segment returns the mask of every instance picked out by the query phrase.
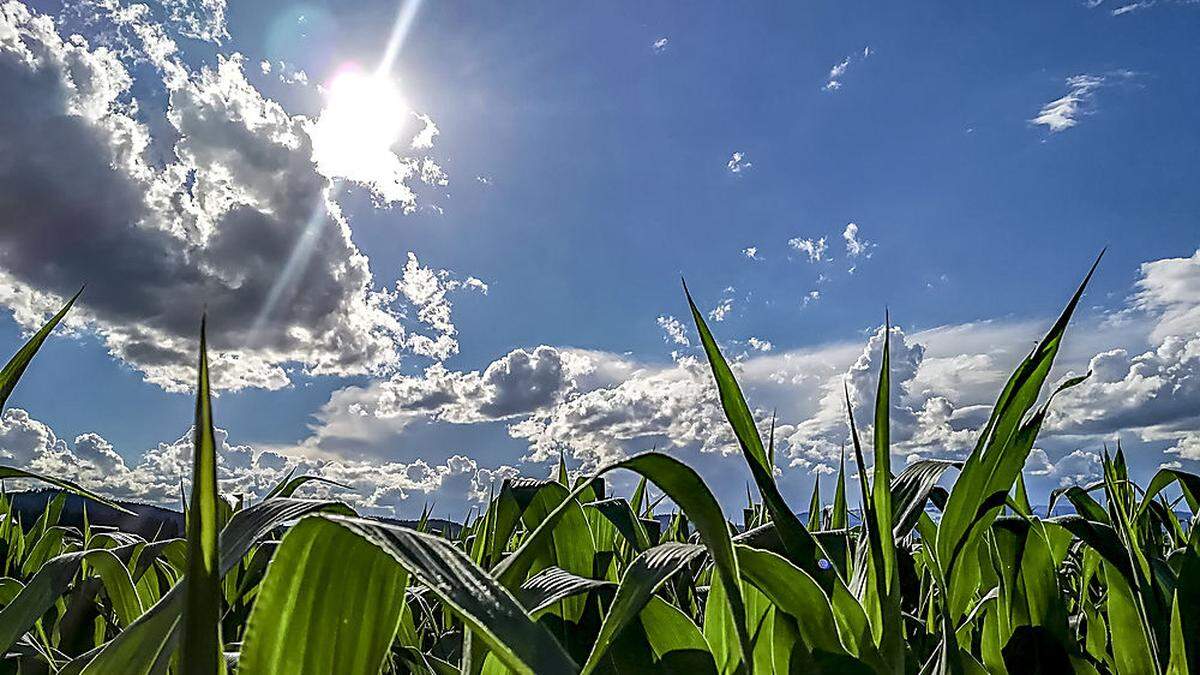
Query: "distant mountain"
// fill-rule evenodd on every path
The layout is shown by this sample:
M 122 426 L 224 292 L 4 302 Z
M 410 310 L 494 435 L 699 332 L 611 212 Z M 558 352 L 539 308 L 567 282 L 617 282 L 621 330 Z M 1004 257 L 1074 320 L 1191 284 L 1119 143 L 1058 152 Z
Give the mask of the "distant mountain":
M 86 504 L 88 521 L 91 525 L 114 527 L 122 531 L 137 534 L 148 540 L 178 538 L 185 536 L 184 518 L 182 513 L 157 506 L 118 500 L 113 501 L 137 515 L 125 514 L 99 502 L 67 492 L 59 524 L 82 528 L 84 508 Z M 62 492 L 56 490 L 42 490 L 8 493 L 7 497 L 26 528 L 33 524 L 46 508 L 47 504 Z

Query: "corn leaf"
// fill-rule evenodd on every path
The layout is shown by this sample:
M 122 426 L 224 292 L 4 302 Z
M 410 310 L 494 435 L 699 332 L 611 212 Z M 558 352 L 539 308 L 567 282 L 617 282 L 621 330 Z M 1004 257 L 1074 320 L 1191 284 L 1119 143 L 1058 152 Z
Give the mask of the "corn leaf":
M 221 576 L 218 569 L 219 558 L 218 539 L 219 535 L 216 449 L 210 397 L 205 322 L 202 320 L 194 430 L 193 483 L 187 521 L 188 559 L 182 618 L 183 630 L 180 663 L 183 675 L 209 675 L 225 671 L 220 629 L 222 602 Z
M 346 675 L 374 675 L 380 671 L 399 623 L 408 576 L 404 569 L 374 543 L 335 523 L 320 517 L 308 517 L 289 529 L 269 565 L 248 620 L 237 672 L 242 675 L 285 673 L 297 675 L 314 675 L 337 672 Z M 320 637 L 296 640 L 296 636 Z
M 731 426 L 765 504 L 779 531 L 779 535 L 791 561 L 817 578 L 825 577 L 817 562 L 823 557 L 816 541 L 785 502 L 774 479 L 773 464 L 764 447 L 752 414 L 730 368 L 684 283 L 684 290 L 717 386 L 722 407 Z

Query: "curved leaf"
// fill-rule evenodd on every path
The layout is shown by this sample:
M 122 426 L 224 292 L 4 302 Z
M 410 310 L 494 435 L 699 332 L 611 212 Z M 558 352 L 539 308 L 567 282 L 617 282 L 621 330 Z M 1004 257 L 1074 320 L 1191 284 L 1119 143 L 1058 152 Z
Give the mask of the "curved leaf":
M 308 517 L 289 529 L 269 564 L 248 620 L 238 665 L 239 675 L 286 673 L 294 675 L 322 675 L 335 672 L 346 675 L 374 675 L 380 672 L 401 616 L 408 573 L 375 543 L 335 522 L 321 517 Z
M 581 672 L 585 674 L 593 672 L 600 664 L 614 638 L 631 622 L 636 619 L 656 590 L 672 575 L 707 551 L 703 546 L 678 543 L 667 543 L 651 548 L 637 556 L 627 569 L 601 627 L 590 654 Z
M 530 614 L 534 615 L 562 599 L 594 590 L 617 587 L 613 582 L 585 578 L 557 567 L 548 567 L 522 584 L 516 595 L 518 599 Z
M 312 517 L 346 529 L 382 550 L 423 584 L 469 627 L 473 635 L 478 635 L 506 666 L 519 673 L 575 673 L 579 668 L 546 629 L 532 620 L 513 596 L 448 540 L 401 527 L 345 516 L 322 515 Z

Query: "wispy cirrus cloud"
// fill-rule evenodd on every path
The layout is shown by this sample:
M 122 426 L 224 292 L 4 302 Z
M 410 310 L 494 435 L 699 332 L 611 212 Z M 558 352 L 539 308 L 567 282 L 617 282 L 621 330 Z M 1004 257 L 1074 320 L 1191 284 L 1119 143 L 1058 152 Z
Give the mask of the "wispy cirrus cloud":
M 845 74 L 855 60 L 865 60 L 872 56 L 873 52 L 869 46 L 865 46 L 858 54 L 848 55 L 841 61 L 833 65 L 829 72 L 825 83 L 822 88 L 824 91 L 831 92 L 836 91 L 842 88 Z
M 1029 122 L 1035 126 L 1043 126 L 1051 133 L 1059 133 L 1075 127 L 1086 117 L 1096 112 L 1096 101 L 1099 91 L 1116 83 L 1129 81 L 1137 77 L 1137 73 L 1127 70 L 1116 70 L 1101 74 L 1079 74 L 1068 77 L 1065 81 L 1067 92 L 1062 96 L 1045 104 Z

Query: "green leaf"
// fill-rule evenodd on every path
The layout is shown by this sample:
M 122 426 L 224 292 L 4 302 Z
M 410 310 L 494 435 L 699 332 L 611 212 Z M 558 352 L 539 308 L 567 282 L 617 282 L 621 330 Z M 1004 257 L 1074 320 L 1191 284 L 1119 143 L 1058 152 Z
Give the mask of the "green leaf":
M 174 586 L 132 624 L 104 645 L 73 660 L 69 672 L 90 675 L 148 675 L 170 661 L 178 642 L 184 591 L 187 585 L 185 580 Z M 280 525 L 314 512 L 329 510 L 349 512 L 341 502 L 284 498 L 274 498 L 254 505 L 235 513 L 221 533 L 219 574 L 223 577 L 246 555 L 252 545 Z M 164 553 L 170 552 L 172 546 L 164 546 Z M 186 558 L 177 566 L 186 567 Z M 176 540 L 164 544 L 183 543 Z
M 379 522 L 343 516 L 322 515 L 312 517 L 347 530 L 382 550 L 420 582 L 477 636 L 484 641 L 493 654 L 509 668 L 519 673 L 576 673 L 578 667 L 544 627 L 534 622 L 513 596 L 446 539 Z
M 779 491 L 773 475 L 773 465 L 764 448 L 752 414 L 730 368 L 721 353 L 712 334 L 684 284 L 684 290 L 717 386 L 722 407 L 735 435 L 765 504 L 774 522 L 791 561 L 817 578 L 824 576 L 818 566 L 818 560 L 823 557 L 816 541 L 787 505 Z
M 574 491 L 572 498 L 587 488 L 591 481 L 615 469 L 628 469 L 638 473 L 659 487 L 693 522 L 714 561 L 719 576 L 729 588 L 726 597 L 738 628 L 738 645 L 749 667 L 753 659 L 750 636 L 745 625 L 745 607 L 740 591 L 738 565 L 728 524 L 714 495 L 695 471 L 678 460 L 662 453 L 648 452 L 604 466 Z M 520 547 L 493 570 L 496 578 L 506 588 L 514 589 L 521 583 L 536 557 L 536 553 L 549 537 L 558 521 L 567 511 L 573 499 L 569 498 L 546 516 L 536 530 L 527 535 Z
M 657 659 L 656 668 L 662 672 L 681 672 L 686 663 L 687 672 L 695 675 L 702 675 L 706 672 L 715 672 L 712 655 L 704 636 L 694 622 L 679 609 L 654 595 L 639 614 L 639 619 L 652 652 Z
M 980 509 L 997 492 L 1009 493 L 1026 460 L 1034 438 L 1022 438 L 1022 419 L 1035 404 L 1055 359 L 1069 321 L 1099 261 L 1099 256 L 1059 317 L 1043 339 L 1022 362 L 1007 382 L 977 443 L 953 487 L 938 530 L 936 546 L 937 558 L 944 567 L 941 571 L 946 582 L 951 582 L 957 558 L 964 553 L 983 527 L 989 525 L 998 508 Z M 961 608 L 953 607 L 952 612 L 959 612 Z
M 848 653 L 840 638 L 836 620 L 829 599 L 816 581 L 806 573 L 782 557 L 769 552 L 738 546 L 739 561 L 744 578 L 770 599 L 778 608 L 794 617 L 800 635 L 808 651 L 820 650 L 832 653 Z
M 630 503 L 620 498 L 612 498 L 603 500 L 587 503 L 584 508 L 594 508 L 619 531 L 637 553 L 643 551 L 650 547 L 650 541 L 644 525 L 636 516 Z
M 586 578 L 556 567 L 548 567 L 526 581 L 516 593 L 516 597 L 532 616 L 565 598 L 595 590 L 616 588 L 616 584 L 611 582 Z
M 70 309 L 83 290 L 82 287 L 43 327 L 36 332 L 8 362 L 0 372 L 0 410 L 2 410 L 7 400 L 31 361 L 46 339 Z
M 1137 514 L 1140 515 L 1160 492 L 1172 483 L 1178 483 L 1194 515 L 1200 512 L 1198 505 L 1200 501 L 1200 476 L 1179 470 L 1173 469 L 1160 469 L 1154 476 L 1148 485 Z
M 1200 632 L 1200 529 L 1192 528 L 1189 546 L 1182 552 L 1172 605 L 1172 613 L 1170 629 L 1170 665 L 1168 669 L 1169 675 L 1184 675 L 1188 673 L 1200 673 L 1200 645 L 1195 638 Z
M 65 592 L 84 561 L 91 557 L 112 556 L 114 552 L 103 549 L 62 554 L 47 561 L 20 590 L 16 597 L 0 611 L 0 653 L 7 652 L 34 624 L 37 620 L 53 606 Z M 123 552 L 127 554 L 132 551 L 133 545 L 129 545 Z
M 1143 626 L 1133 593 L 1123 575 L 1110 564 L 1104 563 L 1107 591 L 1106 604 L 1116 671 L 1118 675 L 1129 675 L 1151 673 L 1158 671 L 1150 644 Z
M 840 464 L 835 495 L 832 507 L 830 528 L 835 530 L 844 529 L 848 527 L 848 508 L 846 492 L 845 469 L 845 449 L 843 444 L 840 459 Z
M 810 531 L 822 529 L 820 525 L 822 506 L 820 494 L 820 483 L 819 474 L 815 478 L 809 508 L 809 518 L 807 526 Z
M 380 672 L 400 619 L 408 573 L 375 543 L 327 519 L 311 516 L 289 529 L 272 559 L 248 620 L 238 666 L 239 675 L 286 673 L 297 675 L 322 675 L 335 672 L 345 675 L 374 675 Z
M 200 334 L 200 349 L 194 431 L 193 483 L 187 521 L 188 558 L 183 606 L 183 629 L 180 664 L 183 675 L 209 675 L 225 671 L 220 628 L 222 605 L 221 575 L 218 570 L 219 555 L 218 542 L 219 531 L 218 516 L 217 462 L 210 396 L 205 323 L 202 319 Z
M 593 672 L 600 664 L 613 640 L 628 624 L 636 619 L 656 590 L 671 576 L 704 553 L 706 549 L 702 546 L 672 542 L 651 548 L 637 556 L 625 572 L 609 610 L 605 617 L 590 654 L 581 672 L 585 674 Z
M 893 517 L 894 529 L 894 537 L 899 538 L 907 535 L 916 525 L 933 489 L 947 470 L 961 467 L 962 463 L 957 461 L 934 459 L 921 459 L 909 463 L 902 472 L 892 480 L 893 503 L 895 508 Z
M 264 497 L 264 501 L 270 499 L 278 497 L 292 497 L 297 490 L 304 485 L 311 482 L 316 482 L 339 487 L 349 490 L 353 490 L 350 486 L 339 482 L 318 476 L 306 475 L 291 477 L 290 472 L 288 477 L 281 481 Z

